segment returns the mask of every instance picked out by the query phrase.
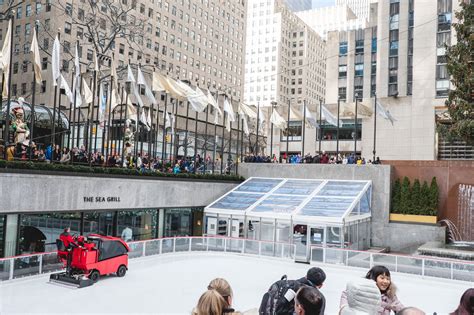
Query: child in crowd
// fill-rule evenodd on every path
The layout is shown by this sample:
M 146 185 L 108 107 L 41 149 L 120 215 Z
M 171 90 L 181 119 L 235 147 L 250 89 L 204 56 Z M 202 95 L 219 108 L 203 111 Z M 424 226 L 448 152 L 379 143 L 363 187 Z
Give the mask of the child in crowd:
M 375 266 L 368 271 L 365 278 L 375 281 L 375 283 L 380 291 L 381 295 L 381 304 L 378 310 L 377 315 L 390 315 L 392 310 L 395 314 L 404 308 L 403 304 L 398 300 L 396 293 L 396 287 L 391 281 L 390 271 L 386 267 L 382 266 Z M 340 306 L 341 308 L 348 304 L 347 301 L 347 295 L 345 291 L 344 291 L 341 297 L 341 301 Z

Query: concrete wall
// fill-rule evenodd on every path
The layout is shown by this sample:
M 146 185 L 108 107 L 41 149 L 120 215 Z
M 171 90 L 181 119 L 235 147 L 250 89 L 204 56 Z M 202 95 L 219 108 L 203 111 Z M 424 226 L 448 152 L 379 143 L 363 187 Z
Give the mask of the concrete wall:
M 352 165 L 337 165 L 303 164 L 298 165 L 286 164 L 260 164 L 244 163 L 239 166 L 240 175 L 246 178 L 253 176 L 258 177 L 289 178 L 316 179 L 323 179 L 372 180 L 372 246 L 389 247 L 393 250 L 398 251 L 416 245 L 421 245 L 424 243 L 435 239 L 444 242 L 444 228 L 434 226 L 414 224 L 399 224 L 389 223 L 389 216 L 391 185 L 390 187 L 392 169 L 390 165 L 366 165 L 362 166 Z
M 79 176 L 37 175 L 30 174 L 0 173 L 0 213 L 44 212 L 59 211 L 71 211 L 121 209 L 132 209 L 178 207 L 192 207 L 205 206 L 236 186 L 238 183 L 210 181 L 153 179 L 111 178 Z M 120 198 L 113 200 L 106 201 L 108 198 Z M 85 197 L 93 198 L 86 201 Z

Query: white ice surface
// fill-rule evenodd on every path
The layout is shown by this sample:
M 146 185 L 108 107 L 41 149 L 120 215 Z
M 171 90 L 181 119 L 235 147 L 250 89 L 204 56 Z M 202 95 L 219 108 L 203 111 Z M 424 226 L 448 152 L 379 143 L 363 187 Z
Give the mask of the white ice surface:
M 305 275 L 309 265 L 265 258 L 251 257 L 232 254 L 194 253 L 192 254 L 169 254 L 129 260 L 129 273 L 123 278 L 112 276 L 105 277 L 93 286 L 80 289 L 73 289 L 48 283 L 49 275 L 44 275 L 4 282 L 0 282 L 0 314 L 39 313 L 47 314 L 56 313 L 134 314 L 141 313 L 166 314 L 189 314 L 199 297 L 205 290 L 210 280 L 217 277 L 227 278 L 234 290 L 234 307 L 238 310 L 243 311 L 258 307 L 262 296 L 271 284 L 285 274 L 292 280 Z M 416 306 L 431 314 L 436 311 L 438 315 L 447 314 L 455 309 L 462 294 L 473 283 L 430 278 L 422 278 L 417 276 L 393 273 L 391 278 L 399 288 L 398 297 L 405 306 Z M 326 314 L 337 314 L 340 295 L 348 281 L 363 276 L 367 270 L 327 265 L 322 265 L 328 276 L 322 291 L 327 300 Z

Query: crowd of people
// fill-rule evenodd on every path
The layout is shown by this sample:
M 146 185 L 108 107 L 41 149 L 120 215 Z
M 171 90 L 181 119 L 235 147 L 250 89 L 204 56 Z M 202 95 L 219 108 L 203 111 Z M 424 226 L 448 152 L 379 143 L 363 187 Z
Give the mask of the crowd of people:
M 200 297 L 191 314 L 196 315 L 249 314 L 270 315 L 321 315 L 325 314 L 326 299 L 320 290 L 323 286 L 326 279 L 326 274 L 321 268 L 311 267 L 305 277 L 295 280 L 288 280 L 285 276 L 271 285 L 268 291 L 264 294 L 259 309 L 254 309 L 243 312 L 236 311 L 233 307 L 233 292 L 229 282 L 222 278 L 217 278 L 211 281 L 206 290 Z M 399 300 L 396 293 L 396 285 L 392 282 L 390 271 L 384 266 L 373 266 L 364 277 L 347 283 L 346 289 L 342 291 L 339 306 L 339 315 L 388 315 L 392 314 L 403 315 L 425 315 L 425 312 L 415 307 L 406 307 Z M 474 315 L 474 287 L 465 291 L 461 298 L 459 305 L 450 315 Z
M 274 154 L 271 156 L 262 155 L 248 154 L 244 157 L 244 162 L 249 163 L 283 163 L 298 164 L 302 163 L 309 164 L 354 164 L 358 165 L 373 164 L 381 164 L 380 158 L 378 156 L 373 162 L 370 158 L 367 162 L 365 158 L 359 156 L 355 156 L 353 153 L 349 154 L 343 154 L 339 153 L 338 155 L 332 154 L 330 155 L 324 151 L 321 153 L 315 153 L 313 156 L 309 153 L 303 156 L 300 154 L 289 154 L 287 159 L 286 153 L 277 158 L 278 157 Z

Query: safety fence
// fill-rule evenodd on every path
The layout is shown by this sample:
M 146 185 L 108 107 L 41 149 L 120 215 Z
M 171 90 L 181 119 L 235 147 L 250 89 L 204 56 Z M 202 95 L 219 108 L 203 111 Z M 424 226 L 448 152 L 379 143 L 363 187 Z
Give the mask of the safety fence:
M 176 237 L 172 238 L 164 238 L 141 241 L 135 241 L 128 243 L 130 249 L 129 258 L 134 258 L 171 253 L 188 252 L 225 252 L 238 253 L 257 256 L 273 257 L 287 259 L 294 259 L 295 246 L 293 244 L 276 242 L 260 241 L 246 239 L 219 237 Z M 56 251 L 47 253 L 31 254 L 4 258 L 0 259 L 0 281 L 8 280 L 57 271 L 63 269 L 63 263 L 59 261 Z
M 314 247 L 310 249 L 309 262 L 319 264 L 338 265 L 368 269 L 375 265 L 385 265 L 390 271 L 416 275 L 474 282 L 474 262 L 450 259 L 434 258 L 422 256 L 397 255 L 324 247 Z M 271 257 L 279 259 L 295 260 L 295 244 L 247 239 L 224 237 L 174 237 L 132 242 L 128 243 L 130 248 L 129 258 L 135 258 L 172 253 L 189 252 L 203 252 L 236 253 L 259 257 Z M 43 253 L 17 256 L 0 259 L 0 281 L 10 280 L 27 276 L 42 274 L 57 271 L 63 269 L 63 265 L 58 259 L 56 252 Z
M 337 248 L 322 247 L 312 246 L 310 260 L 314 263 L 321 263 L 335 265 L 341 265 L 351 267 L 359 267 L 368 270 L 376 265 L 382 265 L 388 268 L 390 271 L 416 275 L 474 282 L 474 262 L 460 260 L 439 258 L 424 256 L 402 255 L 398 255 L 365 251 L 350 250 Z

